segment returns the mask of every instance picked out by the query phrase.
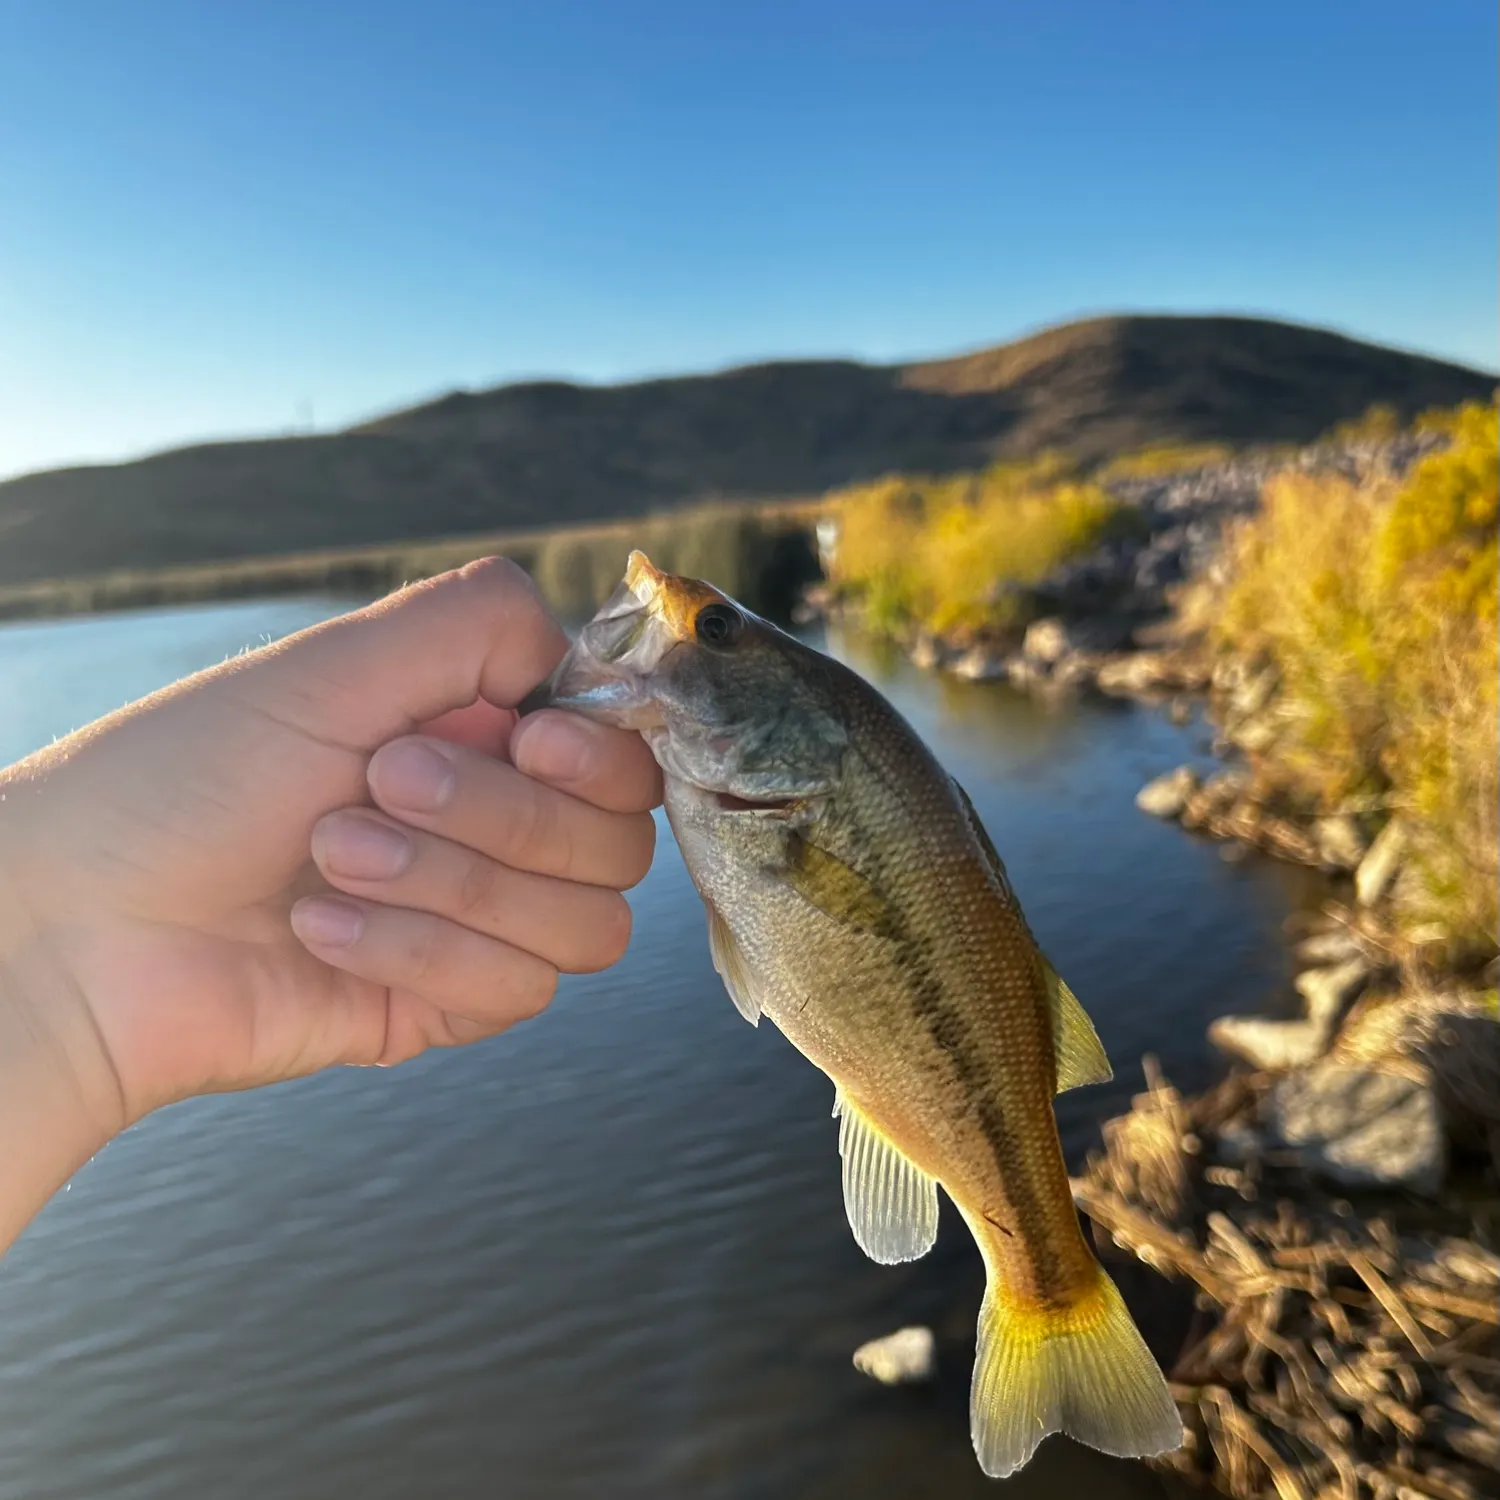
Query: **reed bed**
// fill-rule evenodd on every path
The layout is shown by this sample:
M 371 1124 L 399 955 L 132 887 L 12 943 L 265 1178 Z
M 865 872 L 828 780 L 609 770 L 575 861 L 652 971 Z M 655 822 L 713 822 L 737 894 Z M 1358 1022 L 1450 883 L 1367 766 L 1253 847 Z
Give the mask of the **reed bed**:
M 365 599 L 488 555 L 508 555 L 533 574 L 552 607 L 568 617 L 587 616 L 616 585 L 632 547 L 645 549 L 660 567 L 710 578 L 756 605 L 785 610 L 799 587 L 817 574 L 811 529 L 821 508 L 813 502 L 711 506 L 556 531 L 514 531 L 235 559 L 158 569 L 128 570 L 0 587 L 0 618 L 33 618 L 305 592 L 332 592 Z

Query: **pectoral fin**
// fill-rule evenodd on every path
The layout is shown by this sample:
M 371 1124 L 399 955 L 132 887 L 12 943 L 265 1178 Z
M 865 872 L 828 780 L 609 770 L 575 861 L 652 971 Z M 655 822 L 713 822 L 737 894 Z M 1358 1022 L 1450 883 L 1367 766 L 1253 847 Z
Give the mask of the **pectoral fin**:
M 1074 994 L 1044 958 L 1043 963 L 1049 999 L 1057 1074 L 1056 1089 L 1059 1093 L 1078 1086 L 1109 1081 L 1113 1076 L 1111 1066 L 1091 1021 Z
M 793 888 L 805 899 L 842 925 L 857 931 L 895 938 L 902 929 L 899 913 L 873 883 L 841 859 L 808 840 L 794 830 L 788 833 L 786 849 L 786 875 Z
M 857 1244 L 870 1258 L 884 1265 L 916 1260 L 930 1251 L 937 1234 L 938 1208 L 936 1181 L 909 1161 L 893 1143 L 840 1089 L 836 1095 L 834 1115 L 840 1118 L 839 1142 L 846 1213 Z
M 752 976 L 735 941 L 732 930 L 713 904 L 705 899 L 711 957 L 731 999 L 742 1016 L 753 1025 L 758 1025 L 761 1014 L 761 1004 L 755 993 Z

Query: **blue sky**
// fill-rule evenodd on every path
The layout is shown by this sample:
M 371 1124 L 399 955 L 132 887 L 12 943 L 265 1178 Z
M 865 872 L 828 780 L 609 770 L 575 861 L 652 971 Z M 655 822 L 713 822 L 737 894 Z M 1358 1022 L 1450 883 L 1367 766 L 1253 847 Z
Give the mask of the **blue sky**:
M 328 3 L 0 0 L 0 475 L 67 462 L 116 458 L 203 437 L 332 427 L 449 389 L 541 374 L 603 380 L 801 354 L 896 358 L 983 345 L 1084 313 L 1112 309 L 1245 310 L 1320 324 L 1493 368 L 1496 362 L 1496 20 L 1491 0 L 1132 3 L 778 3 Z

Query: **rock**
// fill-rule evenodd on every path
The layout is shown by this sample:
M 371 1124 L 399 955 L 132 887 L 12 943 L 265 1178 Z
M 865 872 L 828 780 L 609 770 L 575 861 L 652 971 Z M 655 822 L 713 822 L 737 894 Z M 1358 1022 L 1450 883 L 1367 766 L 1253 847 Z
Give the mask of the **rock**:
M 925 670 L 932 670 L 942 665 L 949 653 L 940 638 L 929 632 L 923 631 L 918 633 L 909 650 L 909 658 L 914 665 Z
M 1305 971 L 1296 977 L 1293 985 L 1304 1000 L 1308 1019 L 1320 1024 L 1330 1036 L 1349 1005 L 1365 987 L 1373 972 L 1373 967 L 1363 955 L 1356 955 L 1335 966 L 1314 968 Z
M 1250 1126 L 1237 1122 L 1231 1122 L 1218 1131 L 1212 1142 L 1214 1153 L 1218 1160 L 1234 1165 L 1243 1165 L 1264 1153 L 1264 1142 L 1261 1134 Z
M 1074 650 L 1085 653 L 1101 654 L 1119 651 L 1130 644 L 1133 634 L 1133 625 L 1129 619 L 1114 614 L 1096 614 L 1070 623 L 1067 628 L 1068 637 Z
M 1329 1038 L 1324 1029 L 1309 1020 L 1274 1020 L 1257 1017 L 1225 1016 L 1215 1020 L 1208 1029 L 1208 1039 L 1223 1051 L 1246 1061 L 1259 1070 L 1278 1071 L 1303 1067 L 1319 1058 L 1326 1049 Z
M 1355 819 L 1345 813 L 1316 819 L 1313 832 L 1318 855 L 1322 863 L 1335 869 L 1356 870 L 1368 852 L 1369 844 Z
M 1060 686 L 1075 688 L 1092 685 L 1097 670 L 1095 657 L 1082 652 L 1075 652 L 1058 661 L 1053 669 L 1052 681 Z
M 1280 1079 L 1270 1095 L 1267 1124 L 1280 1145 L 1296 1148 L 1306 1166 L 1341 1185 L 1403 1187 L 1430 1194 L 1439 1191 L 1446 1169 L 1446 1143 L 1434 1094 L 1428 1085 L 1410 1078 L 1330 1061 Z
M 1242 719 L 1225 737 L 1249 754 L 1261 754 L 1270 748 L 1279 737 L 1280 727 L 1272 715 L 1264 713 Z
M 935 1339 L 931 1330 L 923 1326 L 909 1326 L 883 1337 L 867 1342 L 854 1352 L 852 1359 L 855 1368 L 883 1384 L 892 1385 L 930 1379 L 935 1369 Z
M 984 681 L 1003 680 L 1007 675 L 1006 660 L 1003 654 L 993 648 L 977 644 L 949 665 L 951 674 L 970 681 Z
M 1191 719 L 1192 710 L 1190 701 L 1184 697 L 1178 696 L 1171 699 L 1167 706 L 1167 716 L 1170 722 L 1179 726 L 1186 725 Z
M 1181 815 L 1185 826 L 1195 829 L 1209 827 L 1220 821 L 1233 805 L 1244 798 L 1250 784 L 1249 774 L 1240 768 L 1229 768 L 1209 778 L 1189 799 Z
M 1267 666 L 1253 676 L 1235 686 L 1229 694 L 1230 707 L 1237 717 L 1248 719 L 1260 714 L 1269 704 L 1279 682 L 1279 673 L 1274 666 Z
M 1355 875 L 1356 896 L 1361 905 L 1373 905 L 1386 893 L 1395 879 L 1399 869 L 1406 842 L 1404 827 L 1398 819 L 1393 818 L 1381 830 L 1360 862 Z
M 1168 819 L 1178 818 L 1199 784 L 1197 773 L 1189 766 L 1184 765 L 1149 782 L 1136 795 L 1135 804 L 1141 810 L 1153 816 Z
M 1030 660 L 1050 666 L 1054 664 L 1074 649 L 1074 644 L 1069 635 L 1068 627 L 1060 618 L 1046 618 L 1035 621 L 1028 627 L 1023 640 L 1022 651 Z
M 1154 662 L 1151 653 L 1138 653 L 1130 655 L 1112 658 L 1101 665 L 1097 674 L 1097 684 L 1102 691 L 1117 696 L 1132 696 L 1140 694 L 1156 685 Z
M 1314 934 L 1299 943 L 1295 951 L 1299 960 L 1310 965 L 1335 964 L 1360 954 L 1363 950 L 1353 935 L 1344 927 L 1334 927 L 1327 931 Z
M 1022 652 L 1015 652 L 1005 658 L 1002 664 L 1004 676 L 1015 686 L 1021 688 L 1035 687 L 1046 680 L 1045 669 L 1035 663 Z

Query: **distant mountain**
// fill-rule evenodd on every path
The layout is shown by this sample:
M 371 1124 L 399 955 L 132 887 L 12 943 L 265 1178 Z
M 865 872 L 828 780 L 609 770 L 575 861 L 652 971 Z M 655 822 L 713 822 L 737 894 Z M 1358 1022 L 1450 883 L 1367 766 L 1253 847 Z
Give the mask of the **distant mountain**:
M 978 353 L 906 365 L 875 366 L 845 361 L 796 361 L 612 386 L 533 382 L 452 395 L 337 434 L 201 445 L 122 464 L 42 472 L 0 484 L 0 582 L 271 553 L 621 517 L 720 499 L 794 497 L 897 470 L 953 471 L 1052 447 L 1089 461 L 1149 444 L 1186 441 L 1304 441 L 1382 401 L 1404 413 L 1492 394 L 1494 376 L 1310 328 L 1245 317 L 1121 316 L 1072 323 Z

